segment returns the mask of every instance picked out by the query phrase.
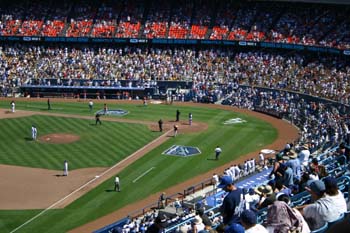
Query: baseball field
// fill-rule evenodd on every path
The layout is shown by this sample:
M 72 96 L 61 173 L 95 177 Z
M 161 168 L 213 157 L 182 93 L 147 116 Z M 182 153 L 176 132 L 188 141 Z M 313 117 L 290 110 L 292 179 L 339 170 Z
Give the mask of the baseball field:
M 146 203 L 155 199 L 162 190 L 169 192 L 175 188 L 182 192 L 181 188 L 189 182 L 209 178 L 214 171 L 221 172 L 232 161 L 243 161 L 245 156 L 256 157 L 258 150 L 265 148 L 276 149 L 297 137 L 297 130 L 287 123 L 258 113 L 214 105 L 188 104 L 177 104 L 169 105 L 156 102 L 143 106 L 142 101 L 112 101 L 94 100 L 93 112 L 89 110 L 87 101 L 51 99 L 51 110 L 47 110 L 46 100 L 34 99 L 16 99 L 16 113 L 10 112 L 10 99 L 0 99 L 0 177 L 0 232 L 87 232 L 83 225 L 107 215 L 114 220 L 127 215 L 137 204 Z M 162 153 L 174 145 L 197 147 L 201 153 L 193 156 L 169 156 Z M 101 117 L 102 125 L 95 125 L 95 112 L 103 109 L 106 102 L 109 110 L 122 110 L 128 113 L 122 116 L 109 115 Z M 122 192 L 114 192 L 114 177 L 117 173 L 120 177 Z M 63 160 L 69 161 L 69 176 L 62 176 Z M 218 161 L 214 160 L 214 149 L 219 144 L 223 151 Z M 31 139 L 31 128 L 33 124 L 38 130 L 38 137 L 35 141 Z M 179 125 L 179 135 L 173 138 L 173 124 Z M 158 132 L 158 119 L 164 120 L 163 132 Z M 193 115 L 193 125 L 188 125 L 188 115 L 191 111 Z M 179 122 L 174 122 L 177 108 L 181 113 Z

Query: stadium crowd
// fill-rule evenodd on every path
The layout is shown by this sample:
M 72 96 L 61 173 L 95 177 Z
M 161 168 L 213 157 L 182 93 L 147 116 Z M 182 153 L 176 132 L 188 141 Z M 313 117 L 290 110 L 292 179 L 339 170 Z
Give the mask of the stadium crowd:
M 245 85 L 266 87 L 294 91 L 334 100 L 346 104 L 350 103 L 349 97 L 350 67 L 348 62 L 338 57 L 320 55 L 310 56 L 296 53 L 290 54 L 277 54 L 273 52 L 245 52 L 227 51 L 223 49 L 167 48 L 120 47 L 115 48 L 95 47 L 58 47 L 32 46 L 17 44 L 18 45 L 0 47 L 0 54 L 2 58 L 0 62 L 0 85 L 5 86 L 19 86 L 27 84 L 53 85 L 52 80 L 55 80 L 55 85 L 81 86 L 118 86 L 120 80 L 137 81 L 139 87 L 155 86 L 157 81 L 193 81 L 193 88 L 190 94 L 194 98 L 200 98 L 211 93 L 222 96 L 222 89 L 240 84 Z
M 0 35 L 9 36 L 15 35 L 22 36 L 48 36 L 53 37 L 57 36 L 80 37 L 161 38 L 194 39 L 216 39 L 262 41 L 324 46 L 346 49 L 350 48 L 350 25 L 348 16 L 350 8 L 346 5 L 337 5 L 290 3 L 276 4 L 268 2 L 254 1 L 212 1 L 208 0 L 170 1 L 165 2 L 157 0 L 148 1 L 134 0 L 115 1 L 111 0 L 100 1 L 92 0 L 87 2 L 82 0 L 71 1 L 65 0 L 59 2 L 39 0 L 35 2 L 14 0 L 0 2 Z

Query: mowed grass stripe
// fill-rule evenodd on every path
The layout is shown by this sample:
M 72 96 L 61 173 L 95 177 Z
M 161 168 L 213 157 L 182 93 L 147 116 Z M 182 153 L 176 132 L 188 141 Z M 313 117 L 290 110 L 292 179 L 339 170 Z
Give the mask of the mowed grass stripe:
M 26 130 L 30 133 L 32 121 L 37 125 L 39 136 L 54 133 L 72 133 L 82 135 L 82 140 L 71 144 L 56 145 L 37 142 L 26 141 L 23 137 L 17 140 L 22 141 L 21 146 L 16 153 L 22 154 L 26 151 L 26 157 L 16 160 L 18 155 L 14 155 L 1 161 L 12 164 L 15 159 L 20 165 L 39 166 L 42 162 L 46 168 L 54 169 L 61 168 L 64 159 L 68 159 L 73 162 L 71 169 L 76 168 L 90 166 L 111 166 L 120 160 L 138 149 L 138 146 L 142 146 L 145 139 L 150 141 L 156 135 L 148 135 L 148 139 L 138 135 L 147 135 L 148 129 L 144 126 L 140 127 L 137 131 L 132 131 L 132 127 L 129 127 L 130 124 L 124 123 L 118 127 L 119 123 L 111 122 L 105 122 L 107 127 L 98 127 L 98 129 L 91 125 L 85 123 L 89 121 L 70 118 L 41 116 L 31 116 L 30 119 L 8 119 L 8 121 L 15 122 L 14 125 L 22 125 L 22 129 L 18 128 L 18 131 Z M 132 140 L 135 135 L 142 138 L 142 140 Z M 118 133 L 113 132 L 116 126 L 120 129 Z M 74 158 L 74 154 L 79 154 L 80 159 Z M 15 131 L 6 126 L 8 132 Z M 10 124 L 5 119 L 2 123 Z M 34 149 L 37 153 L 30 154 Z
M 30 160 L 29 158 L 31 157 L 26 156 L 21 159 L 16 159 L 18 158 L 11 155 L 20 153 L 20 148 L 22 148 L 21 146 L 17 144 L 19 140 L 20 137 L 21 139 L 23 134 L 22 129 L 17 121 L 11 121 L 7 119 L 3 121 L 6 123 L 6 126 L 2 127 L 2 132 L 5 136 L 4 141 L 6 144 L 4 148 L 6 148 L 7 154 L 10 156 L 6 156 L 10 159 L 15 158 L 15 160 L 10 164 L 16 164 L 20 162 L 23 160 L 29 164 L 31 164 Z M 15 142 L 15 145 L 14 145 L 10 142 Z M 24 137 L 23 140 L 24 142 Z

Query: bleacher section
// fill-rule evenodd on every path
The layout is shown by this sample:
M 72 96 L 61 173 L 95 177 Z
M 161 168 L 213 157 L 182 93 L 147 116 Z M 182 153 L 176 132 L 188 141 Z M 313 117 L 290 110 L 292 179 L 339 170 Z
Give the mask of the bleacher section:
M 173 0 L 163 4 L 157 0 L 148 1 L 136 0 L 130 0 L 117 2 L 109 0 L 103 1 L 93 0 L 88 2 L 81 0 L 74 1 L 64 0 L 59 4 L 55 1 L 35 1 L 37 2 L 15 0 L 10 2 L 4 0 L 0 7 L 0 36 L 23 36 L 27 37 L 38 36 L 58 37 L 56 36 L 77 37 L 112 38 L 159 38 L 223 40 L 238 40 L 258 42 L 271 42 L 322 46 L 343 49 L 350 49 L 348 14 L 350 9 L 347 5 L 297 4 L 293 3 L 275 4 L 267 2 L 253 1 L 220 1 L 216 2 L 207 0 L 177 1 Z

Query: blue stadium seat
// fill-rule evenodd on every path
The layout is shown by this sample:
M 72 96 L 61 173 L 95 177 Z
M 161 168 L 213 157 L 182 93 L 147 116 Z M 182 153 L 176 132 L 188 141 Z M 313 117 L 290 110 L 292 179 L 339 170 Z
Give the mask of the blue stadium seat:
M 310 232 L 312 233 L 324 233 L 328 228 L 328 223 L 325 223 L 325 225 L 318 229 L 313 231 Z
M 345 215 L 344 214 L 343 212 L 339 217 L 339 218 L 331 222 L 328 222 L 328 227 L 332 226 L 334 224 L 339 222 L 343 220 Z
M 343 192 L 344 199 L 345 199 L 347 203 L 349 200 L 349 192 Z
M 350 211 L 348 211 L 344 213 L 344 218 L 346 218 L 350 216 Z

